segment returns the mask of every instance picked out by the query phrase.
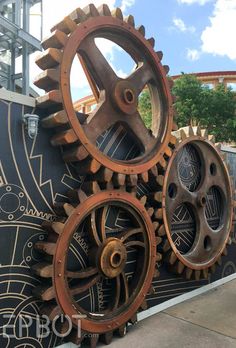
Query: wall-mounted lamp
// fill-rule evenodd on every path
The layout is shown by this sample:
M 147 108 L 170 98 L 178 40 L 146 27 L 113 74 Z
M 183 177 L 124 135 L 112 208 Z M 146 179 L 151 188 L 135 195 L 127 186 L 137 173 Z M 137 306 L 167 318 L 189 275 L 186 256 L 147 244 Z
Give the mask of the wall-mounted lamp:
M 32 139 L 36 138 L 36 137 L 38 133 L 38 129 L 39 117 L 38 115 L 30 114 L 26 114 L 24 115 L 23 116 L 23 122 L 28 133 L 28 136 Z

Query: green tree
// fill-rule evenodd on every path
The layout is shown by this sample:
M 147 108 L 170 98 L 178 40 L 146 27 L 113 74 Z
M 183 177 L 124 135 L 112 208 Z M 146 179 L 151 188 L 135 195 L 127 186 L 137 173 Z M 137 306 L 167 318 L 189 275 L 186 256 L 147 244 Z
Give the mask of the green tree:
M 199 125 L 203 128 L 208 128 L 209 132 L 215 136 L 217 141 L 236 141 L 236 94 L 229 89 L 225 89 L 224 84 L 219 84 L 215 89 L 211 89 L 203 84 L 193 75 L 183 74 L 180 78 L 176 80 L 172 91 L 176 98 L 175 106 L 177 115 L 176 120 L 179 127 L 182 127 L 190 125 Z M 149 92 L 146 90 L 140 95 L 139 106 L 139 111 L 147 127 L 151 129 L 152 118 L 151 105 Z
M 146 126 L 146 127 L 150 129 L 152 125 L 152 110 L 150 98 L 150 94 L 148 89 L 145 89 L 141 94 L 139 98 L 139 111 L 142 118 Z

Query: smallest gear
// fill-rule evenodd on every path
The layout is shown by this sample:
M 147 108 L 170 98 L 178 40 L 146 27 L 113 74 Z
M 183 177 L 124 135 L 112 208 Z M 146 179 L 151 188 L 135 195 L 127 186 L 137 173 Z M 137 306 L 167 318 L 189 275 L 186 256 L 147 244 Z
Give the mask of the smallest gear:
M 220 151 L 220 145 L 215 145 L 213 136 L 208 135 L 207 130 L 202 130 L 198 127 L 185 127 L 173 133 L 178 142 L 165 172 L 163 187 L 151 197 L 156 208 L 155 216 L 160 224 L 158 233 L 163 239 L 162 247 L 165 259 L 171 270 L 188 278 L 199 279 L 208 277 L 208 272 L 213 272 L 216 264 L 221 264 L 221 256 L 227 254 L 226 246 L 231 240 L 230 235 L 232 227 L 233 207 L 233 199 L 231 181 L 223 155 Z

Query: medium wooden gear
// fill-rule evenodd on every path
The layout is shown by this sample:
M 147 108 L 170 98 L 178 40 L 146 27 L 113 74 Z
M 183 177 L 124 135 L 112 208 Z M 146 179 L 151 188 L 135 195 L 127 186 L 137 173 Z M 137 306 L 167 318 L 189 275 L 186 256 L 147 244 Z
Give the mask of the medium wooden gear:
M 37 65 L 44 70 L 35 81 L 35 85 L 47 92 L 43 97 L 38 97 L 37 105 L 50 115 L 41 122 L 45 127 L 54 128 L 57 132 L 51 141 L 54 146 L 64 145 L 67 149 L 64 154 L 64 160 L 68 162 L 75 162 L 81 174 L 97 174 L 104 180 L 108 177 L 125 181 L 127 177 L 138 178 L 138 176 L 147 181 L 150 173 L 156 172 L 156 164 L 163 161 L 163 157 L 169 154 L 170 132 L 177 127 L 173 124 L 173 97 L 170 91 L 173 82 L 166 77 L 169 67 L 161 65 L 162 52 L 155 52 L 153 48 L 155 43 L 154 39 L 145 39 L 145 27 L 135 28 L 133 15 L 123 19 L 122 11 L 118 8 L 112 12 L 106 4 L 98 8 L 91 4 L 83 9 L 78 8 L 62 21 L 52 28 L 52 35 L 41 43 L 45 50 L 36 61 Z M 90 115 L 77 115 L 74 109 L 70 91 L 70 72 L 73 60 L 76 54 L 80 60 L 95 94 L 97 94 L 98 106 Z M 97 147 L 97 138 L 115 124 L 119 124 L 137 140 L 139 151 L 136 157 L 129 160 L 118 160 L 109 156 Z M 95 38 L 104 38 L 112 41 L 124 49 L 132 58 L 137 66 L 133 73 L 125 79 L 119 78 L 115 73 L 95 44 Z M 138 98 L 145 86 L 149 87 L 153 112 L 152 131 L 146 128 L 138 111 Z
M 233 206 L 233 199 L 231 181 L 223 155 L 220 151 L 220 145 L 215 145 L 214 137 L 209 135 L 206 130 L 202 130 L 198 127 L 186 127 L 172 133 L 179 141 L 165 171 L 163 183 L 151 196 L 152 203 L 155 207 L 155 219 L 160 223 L 158 235 L 163 238 L 162 250 L 164 255 L 164 259 L 169 265 L 171 270 L 184 276 L 188 279 L 208 278 L 208 271 L 213 272 L 216 264 L 221 264 L 221 256 L 227 254 L 226 244 L 231 242 L 230 235 L 232 228 Z
M 77 344 L 85 337 L 91 334 L 90 344 L 94 348 L 100 336 L 105 343 L 109 343 L 116 332 L 121 336 L 125 335 L 128 322 L 135 323 L 137 319 L 137 311 L 148 308 L 144 297 L 152 290 L 152 279 L 157 276 L 157 264 L 161 259 L 161 254 L 157 252 L 157 245 L 161 243 L 161 238 L 155 235 L 156 223 L 152 222 L 151 217 L 154 209 L 146 207 L 146 196 L 136 199 L 134 189 L 129 193 L 122 189 L 109 189 L 102 191 L 96 182 L 86 182 L 81 189 L 70 193 L 70 198 L 73 205 L 66 203 L 56 207 L 61 216 L 58 221 L 44 224 L 48 232 L 48 240 L 36 243 L 35 248 L 43 252 L 45 256 L 45 261 L 35 265 L 33 269 L 36 274 L 42 278 L 43 285 L 35 289 L 34 294 L 46 303 L 44 310 L 52 321 L 55 316 L 61 313 L 70 317 L 75 328 L 78 324 L 78 319 L 72 316 L 80 314 L 86 316 L 81 320 L 82 338 L 76 337 L 78 331 L 74 330 L 68 339 Z M 68 252 L 72 248 L 71 243 L 74 235 L 82 233 L 81 226 L 85 226 L 85 239 L 87 235 L 89 245 L 86 264 L 83 268 L 79 269 L 71 266 L 68 258 Z M 103 309 L 98 307 L 92 310 L 83 305 L 83 298 L 98 285 L 101 289 L 104 282 L 111 284 L 110 295 L 106 288 L 107 304 Z M 120 225 L 114 229 L 107 225 L 109 214 L 113 214 L 117 208 L 123 215 L 121 220 L 126 222 L 125 226 Z M 68 216 L 63 219 L 63 213 Z

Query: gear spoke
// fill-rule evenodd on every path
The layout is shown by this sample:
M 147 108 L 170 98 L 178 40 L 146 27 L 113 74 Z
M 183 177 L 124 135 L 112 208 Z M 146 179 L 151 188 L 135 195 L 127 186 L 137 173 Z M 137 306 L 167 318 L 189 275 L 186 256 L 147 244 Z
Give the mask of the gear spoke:
M 135 70 L 127 79 L 133 86 L 135 89 L 138 96 L 143 90 L 148 83 L 153 78 L 153 74 L 150 69 L 146 63 L 141 63 L 143 64 L 139 64 L 139 65 Z
M 144 232 L 142 228 L 134 228 L 136 229 L 131 229 L 121 233 L 116 237 L 122 240 L 122 242 L 124 242 L 129 238 L 137 234 L 141 234 L 141 233 L 143 234 Z
M 100 90 L 104 90 L 109 91 L 112 87 L 114 83 L 118 80 L 118 78 L 114 71 L 95 43 L 94 38 L 89 38 L 83 42 L 79 49 L 78 53 L 82 56 L 84 62 L 97 85 Z
M 140 241 L 130 241 L 126 243 L 125 244 L 126 248 L 136 248 L 136 247 L 140 248 L 140 247 L 145 249 L 146 247 L 145 243 Z
M 77 272 L 72 271 L 68 271 L 67 270 L 66 275 L 68 278 L 77 279 L 83 279 L 88 278 L 92 276 L 97 274 L 98 273 L 98 269 L 94 267 L 89 267 Z
M 93 286 L 100 280 L 101 276 L 102 275 L 95 275 L 90 281 L 85 284 L 75 286 L 71 288 L 70 289 L 70 295 L 73 296 L 78 295 L 82 293 L 83 293 L 88 290 Z
M 120 276 L 122 280 L 124 292 L 124 303 L 127 303 L 129 300 L 129 288 L 127 278 L 124 272 L 123 271 L 120 275 Z

